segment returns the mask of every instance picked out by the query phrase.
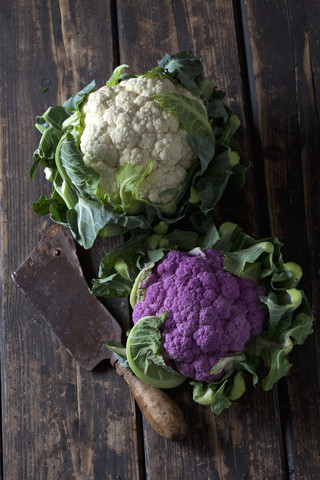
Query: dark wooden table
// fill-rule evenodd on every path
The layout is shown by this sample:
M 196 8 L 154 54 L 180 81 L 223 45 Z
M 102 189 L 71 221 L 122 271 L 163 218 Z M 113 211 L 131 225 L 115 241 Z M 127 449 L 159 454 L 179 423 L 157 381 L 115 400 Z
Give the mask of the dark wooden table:
M 193 480 L 197 479 L 254 480 L 318 480 L 320 476 L 319 310 L 320 300 L 320 195 L 319 150 L 320 70 L 320 4 L 317 0 L 55 0 L 1 0 L 0 148 L 2 321 L 1 326 L 2 354 L 2 478 L 9 480 L 145 480 Z M 289 376 L 270 392 L 264 393 L 260 385 L 250 388 L 238 404 L 216 418 L 209 409 L 193 403 L 188 385 L 170 393 L 184 411 L 191 432 L 182 442 L 171 442 L 160 437 L 144 422 L 126 385 L 105 362 L 89 373 L 80 368 L 60 344 L 44 321 L 9 278 L 50 226 L 50 220 L 33 214 L 31 203 L 50 188 L 40 173 L 32 183 L 27 174 L 40 136 L 34 128 L 35 116 L 43 113 L 48 106 L 62 102 L 93 79 L 102 87 L 116 65 L 128 63 L 133 72 L 144 72 L 165 54 L 190 48 L 202 58 L 206 72 L 228 96 L 230 105 L 240 118 L 242 124 L 237 136 L 241 153 L 254 161 L 244 190 L 228 189 L 214 213 L 216 223 L 226 220 L 237 221 L 249 234 L 259 237 L 274 234 L 284 243 L 284 258 L 300 263 L 304 271 L 302 287 L 312 301 L 315 318 L 315 332 L 303 346 L 296 347 L 290 357 L 293 366 Z M 81 260 L 92 268 L 101 254 L 122 240 L 100 242 Z M 130 321 L 127 305 L 124 301 L 109 305 L 125 329 Z

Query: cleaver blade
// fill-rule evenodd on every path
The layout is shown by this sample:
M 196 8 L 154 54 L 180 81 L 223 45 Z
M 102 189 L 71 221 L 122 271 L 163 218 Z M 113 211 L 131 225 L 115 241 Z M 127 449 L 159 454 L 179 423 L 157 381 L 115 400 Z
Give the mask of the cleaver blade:
M 112 339 L 121 342 L 121 327 L 99 300 L 91 293 L 83 274 L 76 250 L 75 244 L 69 229 L 59 224 L 53 224 L 46 234 L 26 259 L 12 275 L 14 281 L 47 322 L 61 343 L 80 365 L 87 370 L 91 370 L 103 360 L 113 356 L 106 346 L 106 339 Z

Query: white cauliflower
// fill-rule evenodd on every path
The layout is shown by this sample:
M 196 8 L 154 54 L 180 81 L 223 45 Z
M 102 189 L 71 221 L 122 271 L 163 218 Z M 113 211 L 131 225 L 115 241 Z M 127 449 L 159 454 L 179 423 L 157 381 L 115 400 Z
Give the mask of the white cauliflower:
M 143 179 L 136 191 L 143 199 L 155 204 L 163 205 L 173 199 L 173 194 L 167 194 L 160 196 L 161 192 L 180 186 L 185 181 L 188 169 L 198 159 L 186 137 L 187 133 L 181 128 L 177 119 L 171 112 L 163 109 L 152 97 L 164 93 L 177 93 L 198 101 L 205 110 L 202 100 L 194 96 L 178 83 L 174 83 L 167 79 L 162 79 L 154 77 L 148 78 L 140 76 L 136 78 L 131 78 L 111 87 L 105 86 L 90 94 L 82 108 L 85 126 L 81 138 L 80 148 L 82 152 L 84 163 L 91 167 L 99 173 L 101 182 L 101 193 L 115 194 L 119 190 L 116 180 L 116 172 L 122 165 L 129 164 L 147 166 L 152 158 L 153 162 L 152 171 Z
M 235 149 L 234 134 L 241 122 L 225 103 L 225 93 L 217 89 L 213 81 L 205 77 L 201 60 L 195 57 L 191 51 L 183 51 L 172 55 L 166 54 L 155 67 L 140 75 L 122 74 L 127 65 L 117 66 L 105 86 L 96 91 L 95 81 L 91 82 L 61 105 L 49 107 L 41 117 L 37 117 L 36 127 L 42 135 L 38 148 L 34 152 L 30 175 L 32 179 L 41 164 L 45 169 L 46 177 L 52 184 L 52 196 L 41 195 L 39 201 L 33 203 L 33 209 L 42 215 L 47 214 L 55 221 L 68 225 L 75 239 L 85 248 L 91 248 L 97 236 L 112 236 L 129 232 L 148 231 L 161 221 L 171 226 L 187 217 L 191 228 L 205 234 L 206 220 L 223 193 L 232 173 L 237 184 L 243 183 L 247 166 L 237 165 L 240 158 Z

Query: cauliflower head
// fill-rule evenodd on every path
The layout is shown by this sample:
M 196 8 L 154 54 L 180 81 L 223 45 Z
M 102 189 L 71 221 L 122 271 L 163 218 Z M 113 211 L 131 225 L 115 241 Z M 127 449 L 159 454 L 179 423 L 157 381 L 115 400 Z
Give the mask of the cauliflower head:
M 117 184 L 116 173 L 120 167 L 130 164 L 147 168 L 151 160 L 153 161 L 152 169 L 143 179 L 137 189 L 137 193 L 145 200 L 152 203 L 162 205 L 172 200 L 174 193 L 160 194 L 165 191 L 175 189 L 183 184 L 187 175 L 187 171 L 196 160 L 196 155 L 187 139 L 187 132 L 180 126 L 177 118 L 169 111 L 164 109 L 152 98 L 156 95 L 174 93 L 196 100 L 206 110 L 200 97 L 195 97 L 179 83 L 174 83 L 168 79 L 138 76 L 121 82 L 111 87 L 105 86 L 90 94 L 82 108 L 84 128 L 81 138 L 80 147 L 83 154 L 84 163 L 98 172 L 101 180 L 100 189 L 102 194 L 114 194 L 120 189 Z
M 249 279 L 243 279 L 223 270 L 224 255 L 219 251 L 212 249 L 188 253 L 176 251 L 169 252 L 165 259 L 154 267 L 151 274 L 140 288 L 141 300 L 133 308 L 133 323 L 146 316 L 157 316 L 166 311 L 167 317 L 162 327 L 163 353 L 165 361 L 183 375 L 196 380 L 209 382 L 224 375 L 210 374 L 211 369 L 220 359 L 243 351 L 247 342 L 253 337 L 261 334 L 267 318 L 267 312 L 261 304 L 260 297 L 266 294 L 266 289 Z

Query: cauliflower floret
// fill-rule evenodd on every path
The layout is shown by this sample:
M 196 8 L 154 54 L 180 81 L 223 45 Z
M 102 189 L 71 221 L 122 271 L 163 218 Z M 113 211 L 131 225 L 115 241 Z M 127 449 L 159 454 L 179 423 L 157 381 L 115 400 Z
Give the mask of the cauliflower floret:
M 159 315 L 167 310 L 167 317 L 161 328 L 165 356 L 173 364 L 180 373 L 193 379 L 209 382 L 223 375 L 210 374 L 210 369 L 222 358 L 243 351 L 247 342 L 254 336 L 260 335 L 267 318 L 267 311 L 263 308 L 259 296 L 266 294 L 266 290 L 250 280 L 244 280 L 223 270 L 223 254 L 213 249 L 206 249 L 204 255 L 172 251 L 154 268 L 150 276 L 141 288 L 145 291 L 144 299 L 136 304 L 133 311 L 133 320 L 135 324 L 139 319 L 149 315 Z
M 119 160 L 119 165 L 121 166 L 127 164 L 136 164 L 137 160 L 139 163 L 139 165 L 147 166 L 149 161 L 149 158 L 147 152 L 143 149 L 138 148 L 140 147 L 135 147 L 131 148 L 126 148 L 123 150 Z
M 99 173 L 101 180 L 101 184 L 103 191 L 107 191 L 111 194 L 115 194 L 118 188 L 115 175 L 115 168 L 119 163 L 119 154 L 117 149 L 112 144 L 109 136 L 102 124 L 101 127 L 95 130 L 91 128 L 87 129 L 84 135 L 84 141 L 88 136 L 88 141 L 92 142 L 92 148 L 84 160 L 85 164 L 95 169 Z M 107 153 L 104 147 L 107 142 L 111 145 Z
M 100 188 L 102 195 L 106 193 L 115 193 L 118 187 L 115 182 L 115 174 L 119 167 L 128 164 L 147 166 L 150 160 L 154 161 L 152 171 L 142 181 L 137 190 L 143 199 L 159 205 L 165 204 L 173 199 L 177 195 L 177 191 L 161 195 L 166 190 L 174 189 L 183 184 L 186 178 L 187 171 L 196 160 L 196 156 L 187 138 L 186 132 L 180 127 L 177 119 L 172 113 L 162 109 L 151 97 L 163 93 L 178 93 L 197 100 L 203 107 L 203 102 L 177 83 L 176 85 L 168 79 L 160 79 L 155 77 L 147 78 L 141 76 L 136 78 L 131 78 L 111 87 L 105 86 L 90 94 L 82 108 L 85 128 L 81 137 L 80 146 L 85 164 L 92 167 L 100 174 L 101 180 Z M 112 191 L 108 190 L 112 184 Z M 110 175 L 111 179 L 104 175 Z
M 153 149 L 151 153 L 152 153 L 152 158 L 159 158 L 167 166 L 175 166 L 177 157 L 181 158 L 181 150 L 182 150 L 180 138 L 174 134 L 168 133 L 164 138 L 159 136 L 158 135 Z
M 159 168 L 153 170 L 144 180 L 140 185 L 138 191 L 143 198 L 148 198 L 150 202 L 155 203 L 163 204 L 168 202 L 173 198 L 169 193 L 159 196 L 159 190 L 160 193 L 170 189 L 174 188 L 178 185 L 182 184 L 185 179 L 186 175 L 186 170 L 177 164 L 174 171 L 165 168 L 162 172 Z M 155 190 L 155 185 L 157 185 L 159 189 L 158 191 Z
M 164 348 L 169 357 L 169 358 L 173 358 L 177 361 L 187 361 L 188 363 L 192 362 L 195 356 L 200 353 L 200 348 L 196 349 L 192 338 L 180 333 L 177 328 L 171 331 L 171 332 L 166 334 L 164 344 Z

